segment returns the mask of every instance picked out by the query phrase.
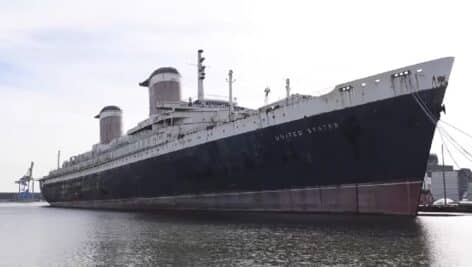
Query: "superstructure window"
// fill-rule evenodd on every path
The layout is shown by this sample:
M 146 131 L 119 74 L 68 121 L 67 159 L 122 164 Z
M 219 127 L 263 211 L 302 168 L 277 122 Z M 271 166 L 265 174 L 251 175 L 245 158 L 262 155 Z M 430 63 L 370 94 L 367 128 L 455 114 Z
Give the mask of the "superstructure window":
M 351 90 L 354 88 L 350 85 L 349 85 L 339 88 L 339 91 L 342 92 L 346 92 Z
M 392 78 L 395 78 L 407 76 L 410 74 L 410 71 L 407 70 L 405 71 L 394 73 L 392 74 Z

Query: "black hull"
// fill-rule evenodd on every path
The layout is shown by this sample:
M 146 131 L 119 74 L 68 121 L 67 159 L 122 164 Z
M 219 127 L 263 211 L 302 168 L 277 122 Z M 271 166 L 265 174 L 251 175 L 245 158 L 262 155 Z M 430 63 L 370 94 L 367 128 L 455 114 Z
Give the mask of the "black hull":
M 426 115 L 412 95 L 403 95 L 397 97 L 318 115 L 207 143 L 69 181 L 42 185 L 42 192 L 46 200 L 53 205 L 75 206 L 71 203 L 85 203 L 81 207 L 101 207 L 95 203 L 108 203 L 114 200 L 141 199 L 188 195 L 227 194 L 233 192 L 263 192 L 309 188 L 326 188 L 330 186 L 351 185 L 406 184 L 415 183 L 414 192 L 408 194 L 408 198 L 417 198 L 412 202 L 417 203 L 421 182 L 423 178 L 435 129 L 435 125 Z M 445 89 L 444 87 L 421 91 L 418 96 L 432 112 L 434 117 L 438 118 Z M 407 214 L 417 213 L 409 208 Z M 402 199 L 391 199 L 391 201 L 402 201 Z M 354 195 L 360 190 L 356 187 Z M 358 207 L 352 211 L 359 211 Z

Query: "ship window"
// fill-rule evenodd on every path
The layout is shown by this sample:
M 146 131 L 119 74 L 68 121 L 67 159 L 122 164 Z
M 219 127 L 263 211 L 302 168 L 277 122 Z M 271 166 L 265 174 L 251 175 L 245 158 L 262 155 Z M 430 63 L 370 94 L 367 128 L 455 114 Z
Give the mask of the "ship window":
M 378 83 L 380 82 L 380 79 L 376 79 L 375 82 Z
M 407 71 L 403 71 L 395 73 L 392 74 L 392 78 L 396 78 L 400 77 L 407 76 L 410 74 L 410 71 L 406 70 Z
M 361 84 L 362 87 L 365 87 L 366 85 L 365 81 L 364 83 Z
M 418 71 L 416 72 L 421 73 L 423 70 L 421 68 L 416 70 Z
M 339 88 L 340 93 L 341 92 L 345 92 L 349 91 L 353 89 L 353 87 L 349 85 Z

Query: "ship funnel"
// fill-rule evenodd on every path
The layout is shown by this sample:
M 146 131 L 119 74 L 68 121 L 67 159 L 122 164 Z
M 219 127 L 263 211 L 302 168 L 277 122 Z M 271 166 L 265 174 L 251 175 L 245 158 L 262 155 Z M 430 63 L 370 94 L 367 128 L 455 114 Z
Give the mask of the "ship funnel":
M 122 112 L 120 108 L 116 106 L 106 106 L 101 110 L 99 114 L 94 117 L 100 120 L 100 144 L 106 144 L 110 143 L 114 139 L 120 137 L 122 134 Z
M 168 102 L 177 102 L 181 100 L 181 96 L 180 75 L 176 69 L 172 67 L 164 67 L 156 70 L 152 73 L 148 79 L 138 85 L 149 88 L 149 115 L 159 114 L 156 105 Z

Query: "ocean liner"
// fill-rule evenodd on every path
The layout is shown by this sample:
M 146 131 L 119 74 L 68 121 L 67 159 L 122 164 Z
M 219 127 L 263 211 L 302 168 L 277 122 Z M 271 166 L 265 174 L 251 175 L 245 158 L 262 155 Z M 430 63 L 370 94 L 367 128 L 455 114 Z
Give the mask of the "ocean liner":
M 232 96 L 232 71 L 229 72 L 229 101 L 208 99 L 204 97 L 203 84 L 205 73 L 202 50 L 198 50 L 198 100 L 181 101 L 180 74 L 174 67 L 157 68 L 145 81 L 138 84 L 149 89 L 149 117 L 123 135 L 121 123 L 122 110 L 116 106 L 105 106 L 97 116 L 100 128 L 100 142 L 89 151 L 72 157 L 40 180 L 42 195 L 52 206 L 65 207 L 130 210 L 199 210 L 297 212 L 330 212 L 339 213 L 416 215 L 422 182 L 437 121 L 443 108 L 442 104 L 453 62 L 451 56 L 405 67 L 337 85 L 329 93 L 318 96 L 291 94 L 288 78 L 285 98 L 256 109 L 245 108 L 236 104 Z

